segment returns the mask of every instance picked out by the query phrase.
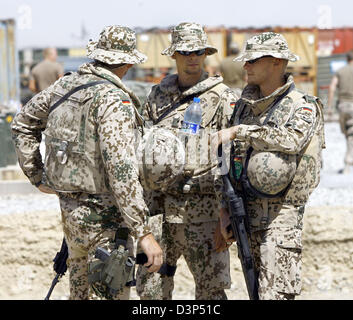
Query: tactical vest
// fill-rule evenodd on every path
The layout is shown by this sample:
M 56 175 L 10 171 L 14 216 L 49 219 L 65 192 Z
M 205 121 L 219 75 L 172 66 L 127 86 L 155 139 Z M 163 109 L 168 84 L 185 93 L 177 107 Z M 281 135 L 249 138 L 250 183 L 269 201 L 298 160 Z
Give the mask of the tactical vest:
M 200 133 L 200 136 L 188 137 L 188 146 L 186 152 L 186 159 L 190 161 L 186 163 L 183 173 L 178 182 L 175 183 L 167 189 L 167 193 L 174 194 L 187 193 L 214 194 L 214 173 L 210 171 L 217 166 L 217 162 L 213 163 L 208 162 L 207 165 L 200 157 L 201 154 L 210 156 L 206 150 L 192 150 L 194 145 L 196 149 L 199 145 L 208 146 L 207 140 L 210 132 L 202 129 L 220 129 L 210 125 L 220 108 L 223 93 L 229 88 L 222 83 L 219 83 L 203 93 L 195 95 L 201 99 L 202 113 L 201 133 L 203 130 L 204 134 Z M 182 124 L 178 117 L 178 121 L 175 121 L 176 118 L 160 119 L 160 121 L 157 125 L 162 124 L 163 127 L 171 128 L 173 132 L 177 135 L 180 129 Z M 190 96 L 188 100 L 178 106 L 175 110 L 185 112 L 186 109 L 191 102 L 194 96 Z M 217 101 L 216 107 L 210 104 L 202 102 L 207 93 L 207 100 Z M 187 152 L 190 148 L 193 152 Z M 201 141 L 200 139 L 205 139 L 205 141 Z
M 94 90 L 80 90 L 71 95 L 58 107 L 49 113 L 47 125 L 44 132 L 45 138 L 46 153 L 44 164 L 46 182 L 50 187 L 59 192 L 83 192 L 93 194 L 101 194 L 110 193 L 110 189 L 101 154 L 99 144 L 95 123 L 89 115 L 91 105 L 98 93 L 102 97 L 110 91 L 123 89 L 118 87 L 113 82 L 103 85 L 97 85 Z M 68 93 L 67 89 L 57 85 L 54 90 L 54 101 L 57 101 Z M 139 117 L 137 117 L 139 124 L 142 124 Z M 136 107 L 134 112 L 138 114 Z
M 324 131 L 323 106 L 318 98 L 303 93 L 295 89 L 288 93 L 286 96 L 292 99 L 291 108 L 288 113 L 288 117 L 285 118 L 282 123 L 276 123 L 277 126 L 284 126 L 289 120 L 294 111 L 294 107 L 299 100 L 304 99 L 308 102 L 315 105 L 318 113 L 316 119 L 315 129 L 312 134 L 303 150 L 296 156 L 296 170 L 293 179 L 289 182 L 287 187 L 276 195 L 269 195 L 257 190 L 246 180 L 246 185 L 244 185 L 244 172 L 246 173 L 246 168 L 249 157 L 246 158 L 242 174 L 237 176 L 234 180 L 240 181 L 240 176 L 243 181 L 243 188 L 251 197 L 260 198 L 282 198 L 285 203 L 297 205 L 304 205 L 307 201 L 309 196 L 319 183 L 320 179 L 321 159 L 321 151 L 324 146 Z M 240 102 L 235 117 L 240 117 L 245 105 Z M 277 110 L 273 110 L 273 114 L 267 120 L 272 121 Z M 280 110 L 281 106 L 280 102 L 276 109 Z M 235 176 L 234 168 L 231 176 Z M 232 155 L 232 158 L 236 158 L 236 155 Z

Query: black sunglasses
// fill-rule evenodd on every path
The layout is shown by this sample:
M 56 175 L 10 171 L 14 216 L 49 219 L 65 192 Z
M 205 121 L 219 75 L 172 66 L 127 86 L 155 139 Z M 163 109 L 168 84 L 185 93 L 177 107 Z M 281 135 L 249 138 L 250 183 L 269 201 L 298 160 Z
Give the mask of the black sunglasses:
M 266 55 L 252 60 L 246 61 L 248 64 L 253 64 L 257 62 L 259 60 L 266 57 L 273 57 L 269 55 Z
M 199 49 L 201 50 L 191 51 L 176 51 L 180 54 L 184 56 L 189 56 L 194 53 L 198 56 L 200 56 L 204 54 L 205 54 L 206 50 L 207 49 Z

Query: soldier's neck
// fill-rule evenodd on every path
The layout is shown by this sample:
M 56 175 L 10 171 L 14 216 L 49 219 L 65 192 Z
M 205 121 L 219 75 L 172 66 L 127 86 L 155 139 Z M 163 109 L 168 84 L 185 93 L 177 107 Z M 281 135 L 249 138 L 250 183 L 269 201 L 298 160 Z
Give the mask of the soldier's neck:
M 189 88 L 197 84 L 200 80 L 202 75 L 202 70 L 200 73 L 194 74 L 178 73 L 178 84 L 179 88 Z
M 281 77 L 275 78 L 273 77 L 264 83 L 260 85 L 259 86 L 262 97 L 266 97 L 270 95 L 279 88 L 285 85 L 286 81 L 284 77 L 282 75 Z

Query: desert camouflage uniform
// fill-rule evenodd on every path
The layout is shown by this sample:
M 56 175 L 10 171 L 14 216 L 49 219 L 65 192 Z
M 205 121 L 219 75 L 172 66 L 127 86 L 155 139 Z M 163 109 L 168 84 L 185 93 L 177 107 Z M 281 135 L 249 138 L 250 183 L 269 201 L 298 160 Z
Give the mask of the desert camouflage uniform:
M 162 80 L 160 84 L 152 88 L 145 107 L 144 117 L 146 121 L 150 120 L 155 125 L 178 132 L 181 126 L 185 111 L 195 96 L 200 97 L 202 110 L 201 141 L 189 139 L 186 152 L 186 164 L 184 170 L 184 176 L 166 190 L 155 197 L 157 212 L 164 212 L 164 220 L 161 238 L 161 245 L 166 255 L 166 263 L 175 267 L 179 258 L 183 255 L 194 278 L 196 286 L 195 299 L 226 299 L 224 289 L 230 287 L 229 252 L 216 253 L 213 248 L 213 234 L 217 225 L 219 206 L 214 189 L 214 174 L 212 170 L 217 166 L 211 159 L 202 160 L 204 155 L 210 156 L 209 140 L 209 133 L 214 133 L 227 125 L 235 103 L 238 98 L 228 87 L 222 84 L 222 77 L 209 77 L 205 72 L 196 85 L 181 92 L 178 86 L 178 78 L 177 74 L 168 76 Z M 176 27 L 172 35 L 172 45 L 162 53 L 171 56 L 175 50 L 181 50 L 192 51 L 206 48 L 210 49 L 209 54 L 216 52 L 212 47 L 206 44 L 207 37 L 200 26 L 195 24 L 183 23 Z M 142 299 L 171 299 L 174 286 L 173 277 L 156 274 L 147 274 L 145 267 L 139 267 L 137 274 L 137 291 Z M 179 103 L 180 105 L 164 117 L 165 113 Z
M 164 221 L 161 243 L 162 247 L 166 252 L 166 262 L 175 267 L 180 256 L 184 256 L 195 279 L 196 285 L 196 299 L 211 299 L 224 298 L 224 289 L 230 287 L 229 266 L 229 252 L 217 253 L 212 248 L 212 238 L 217 223 L 219 206 L 214 191 L 214 179 L 212 171 L 214 167 L 208 163 L 203 165 L 196 164 L 192 161 L 191 165 L 187 163 L 185 170 L 190 179 L 177 182 L 158 198 L 160 205 L 164 210 Z M 177 75 L 172 75 L 167 77 L 157 86 L 153 88 L 146 105 L 145 120 L 151 120 L 155 122 L 166 110 L 186 96 L 190 96 L 190 99 L 165 117 L 158 125 L 165 128 L 180 128 L 185 110 L 191 102 L 194 95 L 200 96 L 203 113 L 203 128 L 214 129 L 213 132 L 225 127 L 232 111 L 231 107 L 237 99 L 231 90 L 222 84 L 222 77 L 207 77 L 206 72 L 198 84 L 183 93 L 179 91 L 177 83 Z M 154 274 L 142 274 L 142 266 L 138 273 L 138 292 L 143 298 L 166 299 L 171 299 L 173 288 L 173 278 Z M 189 192 L 183 192 L 186 183 L 191 188 Z M 191 155 L 187 153 L 187 159 L 191 160 Z M 160 286 L 163 292 L 159 292 Z M 217 93 L 221 89 L 221 94 Z
M 247 197 L 246 207 L 250 220 L 251 237 L 250 237 L 256 268 L 259 273 L 259 299 L 292 299 L 301 292 L 301 265 L 303 216 L 305 205 L 310 194 L 319 182 L 319 176 L 321 165 L 321 150 L 324 146 L 322 104 L 316 98 L 307 96 L 296 89 L 286 94 L 265 125 L 263 124 L 271 109 L 271 104 L 280 96 L 284 94 L 293 83 L 293 76 L 287 76 L 286 84 L 267 97 L 262 97 L 258 86 L 248 85 L 243 91 L 241 99 L 237 103 L 235 116 L 231 125 L 237 125 L 234 155 L 242 159 L 242 166 L 245 167 L 246 152 L 250 146 L 257 152 L 261 152 L 265 155 L 269 152 L 277 156 L 283 155 L 282 159 L 287 159 L 290 166 L 293 160 L 296 165 L 296 170 L 293 176 L 285 178 L 290 183 L 283 196 L 272 198 L 262 199 L 255 196 Z M 258 58 L 264 55 L 271 55 L 279 58 L 295 61 L 297 57 L 291 53 L 284 38 L 280 35 L 272 33 L 265 33 L 248 40 L 245 53 L 238 59 L 246 61 Z M 278 190 L 270 192 L 278 187 L 275 182 L 283 177 L 277 175 L 285 175 L 289 167 L 284 170 L 276 170 L 274 163 L 267 163 L 268 157 L 260 157 L 254 169 L 262 181 L 262 192 L 269 194 L 277 194 Z M 234 183 L 241 190 L 240 181 Z
M 145 220 L 148 213 L 148 209 L 143 198 L 143 190 L 139 182 L 137 161 L 135 155 L 135 145 L 139 124 L 135 103 L 138 107 L 139 102 L 135 95 L 121 83 L 121 79 L 94 61 L 81 66 L 78 71 L 63 77 L 47 89 L 38 94 L 27 103 L 16 116 L 12 124 L 13 137 L 20 165 L 32 184 L 45 183 L 43 165 L 39 150 L 42 133 L 45 129 L 47 146 L 46 161 L 50 158 L 57 149 L 51 150 L 51 135 L 65 128 L 72 128 L 72 132 L 61 132 L 70 142 L 75 141 L 75 130 L 79 132 L 78 139 L 83 148 L 83 156 L 75 158 L 69 146 L 67 157 L 67 163 L 62 166 L 70 175 L 60 176 L 61 172 L 48 172 L 48 185 L 53 187 L 63 181 L 71 182 L 72 190 L 59 190 L 58 194 L 62 213 L 63 228 L 69 252 L 68 265 L 70 277 L 70 299 L 88 299 L 90 293 L 87 275 L 87 265 L 93 258 L 93 254 L 98 246 L 113 250 L 115 233 L 118 227 L 128 227 L 130 232 L 127 247 L 133 255 L 133 237 L 138 238 L 150 232 Z M 107 83 L 97 85 L 79 91 L 69 98 L 72 104 L 77 107 L 77 101 L 83 102 L 81 117 L 75 117 L 60 106 L 49 115 L 49 108 L 63 95 L 78 86 L 97 80 L 107 80 Z M 115 50 L 111 55 L 106 51 L 91 53 L 91 57 L 106 63 L 105 58 L 116 63 L 120 63 L 121 57 L 125 57 L 127 63 L 142 61 L 143 56 L 132 53 L 130 59 L 126 58 L 126 46 L 124 54 L 116 58 L 119 53 Z M 97 45 L 104 48 L 105 41 L 108 37 L 111 44 L 115 38 L 130 32 L 128 28 L 116 26 L 106 28 L 101 34 L 101 42 Z M 118 299 L 129 299 L 129 288 L 126 287 L 111 298 Z M 72 151 L 76 147 L 72 142 Z M 48 162 L 47 170 L 51 168 Z M 120 49 L 116 44 L 115 49 Z

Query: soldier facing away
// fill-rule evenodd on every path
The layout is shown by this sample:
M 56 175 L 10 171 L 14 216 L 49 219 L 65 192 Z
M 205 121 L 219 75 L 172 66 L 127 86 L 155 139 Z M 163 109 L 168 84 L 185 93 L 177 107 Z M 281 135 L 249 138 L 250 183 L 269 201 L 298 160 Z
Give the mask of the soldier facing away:
M 233 142 L 230 161 L 231 165 L 230 176 L 234 187 L 245 195 L 245 204 L 250 224 L 250 242 L 258 275 L 260 299 L 294 299 L 301 291 L 301 266 L 303 217 L 305 206 L 309 196 L 319 183 L 321 163 L 321 151 L 324 146 L 323 115 L 322 104 L 317 98 L 305 94 L 296 89 L 291 75 L 285 73 L 288 61 L 295 61 L 299 58 L 289 50 L 287 43 L 282 35 L 270 32 L 266 32 L 251 38 L 247 41 L 245 51 L 235 60 L 244 61 L 249 83 L 244 89 L 231 120 L 231 127 L 218 133 L 218 143 Z M 228 242 L 233 236 L 226 228 L 230 224 L 226 205 L 222 200 L 221 219 L 221 233 Z M 223 249 L 220 243 L 218 249 Z
M 216 252 L 213 247 L 213 235 L 217 226 L 219 206 L 215 193 L 214 176 L 212 170 L 218 166 L 210 161 L 201 162 L 196 159 L 200 146 L 200 142 L 197 136 L 188 140 L 186 151 L 186 162 L 182 173 L 175 183 L 162 191 L 154 193 L 154 201 L 158 202 L 157 207 L 162 211 L 163 223 L 161 238 L 161 245 L 165 254 L 166 264 L 176 267 L 178 259 L 183 255 L 194 278 L 196 286 L 195 299 L 226 299 L 225 289 L 230 287 L 229 251 Z M 172 44 L 161 53 L 171 57 L 176 61 L 177 73 L 164 78 L 161 83 L 153 87 L 148 97 L 144 112 L 144 118 L 155 126 L 170 130 L 177 134 L 181 128 L 184 112 L 195 97 L 201 98 L 202 118 L 201 128 L 217 131 L 225 127 L 229 121 L 233 106 L 238 98 L 229 88 L 222 83 L 223 79 L 219 76 L 209 77 L 203 69 L 203 63 L 207 56 L 216 53 L 217 49 L 207 44 L 207 36 L 201 25 L 194 23 L 181 23 L 172 30 Z M 174 286 L 173 274 L 165 275 L 146 273 L 144 267 L 140 267 L 137 272 L 137 292 L 141 299 L 172 299 L 172 293 Z M 205 144 L 206 154 L 209 150 L 208 140 Z
M 133 64 L 143 63 L 147 57 L 136 50 L 136 39 L 135 32 L 124 26 L 110 26 L 103 29 L 98 42 L 90 41 L 88 45 L 88 55 L 94 62 L 83 64 L 78 71 L 64 76 L 48 88 L 31 99 L 15 117 L 12 127 L 13 136 L 20 166 L 32 184 L 44 193 L 57 193 L 60 203 L 64 233 L 68 248 L 69 256 L 67 261 L 70 280 L 70 299 L 88 299 L 91 293 L 88 277 L 88 264 L 94 260 L 94 255 L 98 246 L 110 251 L 115 247 L 117 231 L 129 229 L 129 235 L 122 238 L 130 255 L 133 255 L 133 238 L 138 239 L 141 247 L 148 257 L 148 272 L 158 271 L 163 261 L 162 250 L 154 238 L 146 222 L 148 210 L 143 197 L 143 190 L 139 180 L 135 149 L 136 135 L 142 122 L 136 108 L 140 106 L 138 98 L 120 81 Z M 119 299 L 128 299 L 130 290 L 125 285 L 116 292 L 109 291 L 98 283 L 92 285 L 95 293 L 106 298 Z M 39 151 L 42 131 L 45 136 L 46 154 L 44 167 Z M 74 93 L 57 107 L 52 106 L 72 90 L 86 84 L 90 85 Z
M 338 107 L 340 128 L 346 139 L 346 152 L 344 160 L 345 165 L 343 170 L 338 171 L 347 174 L 353 172 L 353 51 L 347 52 L 347 60 L 348 64 L 342 68 L 338 70 L 332 79 L 330 85 L 327 106 L 328 104 L 328 114 L 331 114 L 333 110 L 333 100 L 336 89 L 338 89 Z

